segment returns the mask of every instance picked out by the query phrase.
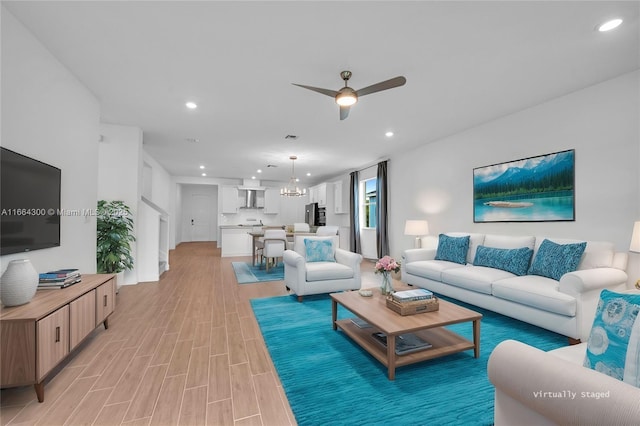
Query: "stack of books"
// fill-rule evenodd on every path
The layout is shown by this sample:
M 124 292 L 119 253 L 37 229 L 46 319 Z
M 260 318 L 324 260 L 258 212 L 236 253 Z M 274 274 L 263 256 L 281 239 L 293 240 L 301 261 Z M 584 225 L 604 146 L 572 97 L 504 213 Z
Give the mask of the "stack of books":
M 68 287 L 81 281 L 81 275 L 78 269 L 63 269 L 39 274 L 39 280 L 38 289 L 56 289 Z
M 392 296 L 393 300 L 399 303 L 414 302 L 414 301 L 427 300 L 432 299 L 434 296 L 432 292 L 428 290 L 424 289 L 413 289 L 411 290 L 401 291 L 393 293 Z

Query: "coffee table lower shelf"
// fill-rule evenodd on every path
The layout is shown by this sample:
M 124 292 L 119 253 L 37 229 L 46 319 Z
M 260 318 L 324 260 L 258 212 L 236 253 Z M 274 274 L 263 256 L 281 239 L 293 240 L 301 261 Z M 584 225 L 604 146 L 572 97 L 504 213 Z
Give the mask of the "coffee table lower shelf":
M 394 351 L 390 351 L 373 338 L 372 334 L 379 331 L 375 328 L 361 328 L 357 326 L 349 319 L 343 319 L 335 322 L 336 326 L 360 346 L 389 369 L 389 379 L 393 380 L 395 367 L 399 367 L 464 351 L 474 349 L 474 357 L 478 357 L 476 344 L 443 327 L 424 329 L 413 333 L 429 342 L 432 346 L 428 348 L 404 355 L 396 355 Z M 388 356 L 392 356 L 391 363 Z

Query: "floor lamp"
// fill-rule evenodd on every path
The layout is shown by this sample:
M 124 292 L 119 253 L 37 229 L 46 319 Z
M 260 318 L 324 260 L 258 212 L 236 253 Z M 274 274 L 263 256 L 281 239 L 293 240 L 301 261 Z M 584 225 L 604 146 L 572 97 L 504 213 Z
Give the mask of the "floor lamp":
M 424 220 L 406 220 L 404 234 L 414 236 L 416 237 L 414 243 L 414 248 L 421 248 L 421 236 L 428 235 L 429 231 L 428 226 L 428 222 Z
M 636 253 L 640 253 L 640 221 L 636 221 L 634 225 L 629 251 Z M 635 284 L 635 287 L 640 290 L 640 279 L 638 279 Z

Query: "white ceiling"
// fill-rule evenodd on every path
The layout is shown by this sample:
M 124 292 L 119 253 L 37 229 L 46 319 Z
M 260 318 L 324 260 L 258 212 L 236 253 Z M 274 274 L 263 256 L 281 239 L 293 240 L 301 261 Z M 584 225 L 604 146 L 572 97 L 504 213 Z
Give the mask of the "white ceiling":
M 263 180 L 287 181 L 291 170 L 290 155 L 297 155 L 296 172 L 304 183 L 313 183 L 371 164 L 402 150 L 428 143 L 494 119 L 640 68 L 639 2 L 588 1 L 506 2 L 365 1 L 343 2 L 145 1 L 137 2 L 1 2 L 97 96 L 102 107 L 102 122 L 136 126 L 144 130 L 144 149 L 175 176 L 200 176 L 202 163 L 210 177 L 248 178 L 254 175 Z M 343 86 L 339 74 L 343 69 L 354 72 L 349 86 L 357 89 L 403 74 L 407 85 L 361 98 L 345 121 L 339 121 L 338 107 L 330 97 L 290 85 L 296 83 L 336 90 Z M 624 18 L 623 25 L 610 33 L 598 33 L 593 27 L 615 15 Z M 190 99 L 200 106 L 193 112 L 183 104 Z M 388 129 L 395 132 L 393 139 L 383 136 Z M 298 135 L 298 140 L 284 139 L 287 134 Z

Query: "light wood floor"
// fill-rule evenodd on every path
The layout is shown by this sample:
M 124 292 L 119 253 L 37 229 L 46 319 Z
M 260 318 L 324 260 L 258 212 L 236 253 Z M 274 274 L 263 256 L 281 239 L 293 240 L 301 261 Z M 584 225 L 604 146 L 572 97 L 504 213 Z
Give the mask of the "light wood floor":
M 0 423 L 4 425 L 32 424 L 53 425 L 120 425 L 292 425 L 296 423 L 266 348 L 249 302 L 250 298 L 287 294 L 282 281 L 257 284 L 237 285 L 230 261 L 250 259 L 222 258 L 214 243 L 184 243 L 170 254 L 171 270 L 165 273 L 160 281 L 122 287 L 117 297 L 117 306 L 109 321 L 109 329 L 98 328 L 45 385 L 45 402 L 38 403 L 32 386 L 1 390 Z

